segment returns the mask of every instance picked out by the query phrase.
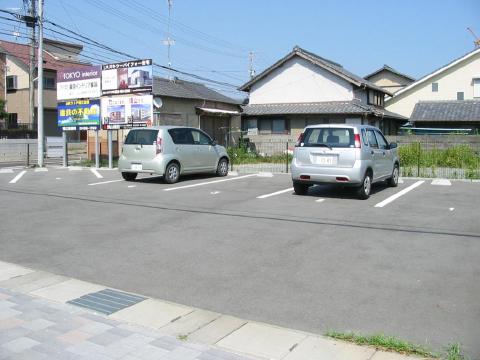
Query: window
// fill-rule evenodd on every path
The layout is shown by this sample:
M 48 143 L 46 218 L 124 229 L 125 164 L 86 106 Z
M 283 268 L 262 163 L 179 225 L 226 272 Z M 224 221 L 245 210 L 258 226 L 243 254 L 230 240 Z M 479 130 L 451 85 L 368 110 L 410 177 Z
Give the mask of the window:
M 473 80 L 474 93 L 473 96 L 475 98 L 480 98 L 480 78 L 476 78 L 474 79 Z
M 260 134 L 289 134 L 288 123 L 285 119 L 258 119 L 257 123 L 258 125 L 258 129 Z
M 387 149 L 388 147 L 388 143 L 384 137 L 380 132 L 376 131 L 375 132 L 375 133 L 378 143 L 379 148 L 382 149 Z
M 352 128 L 308 128 L 305 133 L 304 138 L 304 146 L 309 147 L 314 147 L 323 145 L 327 145 L 333 148 L 345 148 L 354 147 L 354 134 Z
M 434 83 L 432 83 L 432 92 L 438 92 L 438 83 L 436 82 Z
M 369 90 L 368 93 L 368 104 L 374 105 L 382 107 L 384 106 L 384 94 L 381 93 L 377 91 Z
M 464 92 L 457 92 L 457 100 L 464 100 Z
M 55 78 L 51 77 L 44 77 L 43 79 L 43 83 L 44 89 L 56 89 L 56 87 Z
M 18 114 L 16 113 L 8 113 L 7 118 L 7 127 L 10 128 L 17 128 L 18 126 Z
M 368 140 L 365 129 L 363 129 L 361 130 L 362 136 L 362 137 L 364 145 L 368 146 Z
M 205 134 L 204 133 L 197 130 L 191 130 L 191 133 L 193 138 L 194 144 L 203 145 L 210 145 L 211 143 L 211 139 Z
M 130 145 L 153 145 L 157 138 L 158 132 L 158 130 L 130 130 L 125 140 L 125 144 Z
M 6 77 L 6 86 L 7 90 L 16 90 L 17 88 L 17 76 L 15 75 L 11 75 Z
M 370 147 L 374 148 L 378 148 L 378 143 L 373 130 L 367 130 L 367 136 L 369 144 Z
M 191 129 L 178 128 L 176 129 L 172 129 L 168 130 L 169 134 L 171 135 L 172 139 L 175 144 L 187 144 L 191 145 L 194 144 L 194 140 L 192 136 Z

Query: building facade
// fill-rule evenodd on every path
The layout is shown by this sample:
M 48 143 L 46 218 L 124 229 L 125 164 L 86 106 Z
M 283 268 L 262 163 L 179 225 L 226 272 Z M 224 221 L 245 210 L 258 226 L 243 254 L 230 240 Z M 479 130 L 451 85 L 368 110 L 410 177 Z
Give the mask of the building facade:
M 242 129 L 247 133 L 250 140 L 259 141 L 270 139 L 296 139 L 306 125 L 315 124 L 343 123 L 358 124 L 371 124 L 380 128 L 387 134 L 396 134 L 399 127 L 407 119 L 384 109 L 384 97 L 392 93 L 344 69 L 341 65 L 295 46 L 294 50 L 238 89 L 249 93 L 248 104 L 243 106 Z
M 364 77 L 367 80 L 375 84 L 392 93 L 396 93 L 415 81 L 415 79 L 408 75 L 404 74 L 385 64 L 383 67 Z
M 449 127 L 465 126 L 466 124 L 478 128 L 480 124 L 465 117 L 462 109 L 468 109 L 472 111 L 480 112 L 480 108 L 476 108 L 480 103 L 480 47 L 423 77 L 394 94 L 392 98 L 386 100 L 385 105 L 386 109 L 410 118 L 412 122 L 419 123 L 424 122 L 421 126 L 444 127 L 448 118 Z M 418 113 L 413 116 L 415 105 L 430 101 L 431 105 L 420 105 Z M 441 108 L 449 113 L 444 115 L 445 119 L 440 119 L 438 112 Z M 462 101 L 472 101 L 467 106 Z M 457 121 L 450 116 L 460 116 Z M 429 119 L 423 122 L 422 119 Z

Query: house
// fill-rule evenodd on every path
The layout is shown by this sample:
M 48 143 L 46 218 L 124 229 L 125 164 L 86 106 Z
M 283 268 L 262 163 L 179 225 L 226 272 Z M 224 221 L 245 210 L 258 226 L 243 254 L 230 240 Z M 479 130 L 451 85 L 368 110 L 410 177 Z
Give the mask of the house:
M 340 123 L 361 124 L 371 124 L 379 127 L 387 134 L 396 134 L 398 129 L 408 119 L 384 109 L 384 95 L 393 96 L 391 92 L 348 71 L 341 65 L 305 50 L 297 46 L 287 55 L 240 87 L 239 90 L 249 92 L 248 104 L 243 106 L 242 129 L 247 132 L 250 141 L 257 142 L 276 139 L 291 140 L 296 139 L 306 125 L 315 124 L 336 124 Z
M 154 113 L 154 123 L 157 125 L 181 125 L 197 127 L 202 129 L 212 136 L 216 138 L 219 143 L 223 145 L 229 145 L 238 138 L 241 125 L 241 119 L 240 115 L 241 111 L 240 105 L 241 101 L 230 98 L 199 83 L 182 80 L 176 78 L 172 81 L 164 78 L 155 77 L 153 85 L 154 103 L 156 102 Z
M 395 93 L 393 97 L 385 101 L 385 106 L 387 110 L 397 113 L 409 118 L 416 126 L 444 128 L 462 128 L 466 126 L 472 129 L 480 129 L 480 123 L 476 117 L 480 110 L 480 47 L 428 74 Z
M 385 64 L 384 66 L 364 77 L 365 79 L 386 90 L 392 93 L 395 93 L 400 90 L 404 88 L 415 81 L 415 79 L 408 75 L 404 74 Z
M 177 79 L 171 80 L 159 77 L 153 77 L 153 98 L 154 108 L 153 125 L 168 125 L 187 126 L 200 128 L 216 139 L 219 144 L 228 146 L 235 144 L 240 134 L 241 118 L 240 101 L 232 99 L 199 83 Z M 117 156 L 128 130 L 113 130 L 113 157 Z M 94 132 L 89 132 L 87 152 L 89 159 L 94 159 L 95 149 L 95 141 Z M 100 155 L 104 157 L 108 156 L 106 131 L 100 131 Z
M 37 125 L 36 118 L 36 114 L 33 119 L 29 112 L 29 96 L 30 92 L 29 83 L 29 69 L 30 45 L 0 40 L 0 53 L 5 54 L 6 64 L 4 77 L 6 85 L 6 94 L 8 118 L 4 125 L 7 127 L 16 128 L 20 127 L 32 130 L 36 130 Z M 66 43 L 54 40 L 44 39 L 44 73 L 43 77 L 44 95 L 44 130 L 45 136 L 61 136 L 61 131 L 57 126 L 57 109 L 56 76 L 56 71 L 66 67 L 86 65 L 80 62 L 77 57 L 83 47 L 79 45 Z M 37 109 L 37 92 L 35 88 L 34 100 L 35 102 L 35 114 Z

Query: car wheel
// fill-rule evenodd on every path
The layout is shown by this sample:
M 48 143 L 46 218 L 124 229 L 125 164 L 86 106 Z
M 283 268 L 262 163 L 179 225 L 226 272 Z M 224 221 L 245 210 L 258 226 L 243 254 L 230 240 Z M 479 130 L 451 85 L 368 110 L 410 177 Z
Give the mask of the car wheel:
M 220 159 L 217 166 L 216 175 L 222 177 L 227 175 L 228 173 L 228 160 L 225 158 L 221 158 L 223 159 Z
M 134 181 L 136 179 L 137 175 L 137 173 L 122 172 L 122 176 L 124 180 L 129 181 Z
M 306 195 L 308 192 L 309 185 L 295 182 L 294 181 L 293 186 L 295 194 L 300 195 Z
M 175 183 L 179 180 L 180 172 L 180 168 L 177 162 L 172 162 L 170 163 L 169 163 L 165 171 L 164 177 L 164 181 L 169 184 L 171 184 Z
M 399 174 L 399 168 L 398 164 L 395 164 L 394 167 L 391 178 L 388 179 L 388 185 L 391 187 L 396 187 L 398 186 Z
M 358 189 L 357 194 L 359 198 L 360 199 L 365 200 L 363 199 L 368 199 L 370 195 L 372 184 L 372 177 L 370 173 L 371 172 L 367 172 L 362 182 L 362 184 Z

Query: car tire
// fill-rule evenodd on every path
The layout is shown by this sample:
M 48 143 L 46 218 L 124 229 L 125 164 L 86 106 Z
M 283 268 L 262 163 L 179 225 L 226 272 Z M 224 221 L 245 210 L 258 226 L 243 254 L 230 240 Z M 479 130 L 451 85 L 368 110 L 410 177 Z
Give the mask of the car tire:
M 134 181 L 136 179 L 137 175 L 137 173 L 123 172 L 121 173 L 124 180 L 129 181 Z
M 216 173 L 217 176 L 223 177 L 228 175 L 228 160 L 225 158 L 221 158 L 218 163 Z
M 367 172 L 364 177 L 362 183 L 359 188 L 358 187 L 357 194 L 359 199 L 364 200 L 369 198 L 371 192 L 372 182 L 372 176 L 370 172 Z
M 294 182 L 293 185 L 294 190 L 295 194 L 300 195 L 306 195 L 308 192 L 309 185 L 296 182 Z
M 170 184 L 176 183 L 179 179 L 180 175 L 180 169 L 179 164 L 175 162 L 170 162 L 167 166 L 165 170 L 164 178 L 164 182 Z
M 398 186 L 399 174 L 399 168 L 398 164 L 395 164 L 392 172 L 392 176 L 387 180 L 388 185 L 391 187 L 396 187 Z

